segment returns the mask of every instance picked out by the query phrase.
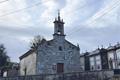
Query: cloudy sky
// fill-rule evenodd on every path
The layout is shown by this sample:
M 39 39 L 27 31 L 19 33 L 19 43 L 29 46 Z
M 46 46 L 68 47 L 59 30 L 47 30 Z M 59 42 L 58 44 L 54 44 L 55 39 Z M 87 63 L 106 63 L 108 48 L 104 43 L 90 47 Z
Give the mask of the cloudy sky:
M 95 49 L 99 46 L 104 45 L 104 47 L 107 47 L 110 42 L 113 46 L 116 42 L 120 42 L 120 36 L 119 38 L 120 30 L 120 0 L 0 0 L 0 43 L 3 43 L 7 49 L 7 54 L 11 57 L 12 61 L 16 61 L 19 62 L 19 61 L 18 57 L 26 52 L 29 48 L 29 42 L 34 36 L 39 34 L 43 36 L 48 40 L 52 39 L 53 29 L 53 23 L 54 19 L 57 15 L 58 8 L 59 10 L 60 8 L 61 16 L 65 22 L 65 27 L 66 39 L 75 44 L 79 44 L 81 49 L 81 53 L 86 51 L 91 51 Z

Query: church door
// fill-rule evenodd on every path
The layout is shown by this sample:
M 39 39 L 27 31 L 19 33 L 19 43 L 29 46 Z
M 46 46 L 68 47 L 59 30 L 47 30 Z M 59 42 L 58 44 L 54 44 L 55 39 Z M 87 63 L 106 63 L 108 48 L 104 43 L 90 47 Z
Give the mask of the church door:
M 57 73 L 63 73 L 64 71 L 64 63 L 57 63 Z

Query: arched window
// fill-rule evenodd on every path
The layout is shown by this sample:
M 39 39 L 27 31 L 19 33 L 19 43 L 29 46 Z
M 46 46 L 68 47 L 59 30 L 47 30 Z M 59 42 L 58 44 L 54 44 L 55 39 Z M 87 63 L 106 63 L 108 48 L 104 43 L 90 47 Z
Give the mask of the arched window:
M 60 46 L 59 45 L 59 50 L 62 51 L 62 47 Z
M 57 34 L 60 34 L 61 33 L 59 29 L 57 32 Z

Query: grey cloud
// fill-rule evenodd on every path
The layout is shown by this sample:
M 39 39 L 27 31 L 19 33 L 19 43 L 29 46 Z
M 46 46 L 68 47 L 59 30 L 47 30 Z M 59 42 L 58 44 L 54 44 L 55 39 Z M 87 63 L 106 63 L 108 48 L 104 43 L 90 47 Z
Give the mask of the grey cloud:
M 37 27 L 33 26 L 26 28 L 22 28 L 7 26 L 0 26 L 0 35 L 11 36 L 15 36 L 13 37 L 18 36 L 23 36 L 30 37 L 40 34 L 40 35 L 44 35 L 48 34 L 52 32 L 52 28 L 47 29 L 49 28 L 47 27 L 43 27 L 39 26 Z M 26 27 L 26 26 L 25 25 L 25 27 Z
M 21 40 L 14 38 L 16 37 L 11 37 L 3 36 L 5 37 L 1 36 L 3 37 L 0 36 L 1 37 L 0 42 L 1 43 L 5 45 L 7 53 L 10 57 L 12 61 L 16 61 L 19 62 L 19 56 L 25 53 L 25 50 L 26 52 L 29 48 L 28 43 L 24 42 L 26 41 L 21 41 Z
M 119 38 L 120 31 L 120 27 L 118 26 L 113 25 L 109 25 L 109 26 L 102 28 L 93 28 L 81 27 L 77 28 L 78 29 L 80 29 L 76 31 L 75 30 L 76 30 L 76 28 L 73 28 L 75 29 L 72 31 L 75 31 L 75 32 L 74 32 L 70 35 L 68 34 L 70 33 L 68 30 L 69 33 L 66 33 L 69 35 L 66 37 L 72 41 L 72 42 L 76 42 L 79 43 L 82 49 L 81 51 L 90 50 L 92 50 L 98 47 L 98 45 L 100 46 L 102 45 L 108 47 L 108 45 L 109 43 L 116 44 L 116 42 L 120 42 L 120 36 Z

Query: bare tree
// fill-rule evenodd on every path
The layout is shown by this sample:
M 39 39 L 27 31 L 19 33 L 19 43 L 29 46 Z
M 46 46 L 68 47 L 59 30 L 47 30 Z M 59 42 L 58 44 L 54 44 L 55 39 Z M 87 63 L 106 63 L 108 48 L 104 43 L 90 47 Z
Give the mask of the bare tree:
M 32 41 L 31 39 L 30 45 L 31 49 L 37 49 L 40 44 L 41 44 L 45 41 L 47 40 L 43 37 L 39 35 L 37 35 L 37 37 L 36 35 Z

